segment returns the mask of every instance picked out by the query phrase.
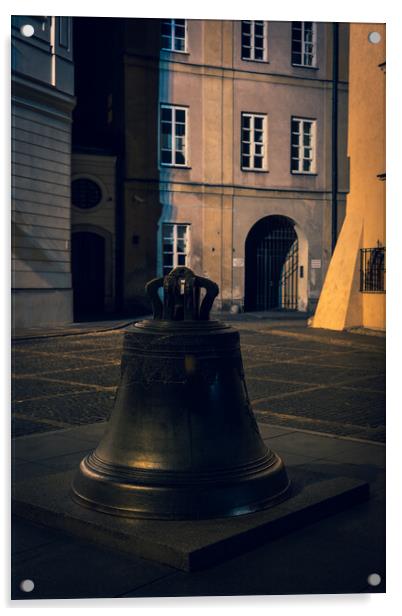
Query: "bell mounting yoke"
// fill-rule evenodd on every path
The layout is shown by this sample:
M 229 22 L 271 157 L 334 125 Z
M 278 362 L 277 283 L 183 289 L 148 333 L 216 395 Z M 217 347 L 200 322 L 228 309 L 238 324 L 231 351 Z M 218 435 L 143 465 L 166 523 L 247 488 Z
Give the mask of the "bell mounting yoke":
M 195 275 L 191 269 L 186 267 L 176 267 L 166 276 L 153 279 L 146 284 L 146 291 L 151 301 L 153 310 L 153 318 L 157 320 L 186 321 L 208 321 L 211 308 L 215 299 L 219 292 L 219 288 L 216 283 L 206 278 Z M 201 289 L 205 289 L 206 293 L 200 303 Z M 160 297 L 158 291 L 163 287 L 163 303 Z

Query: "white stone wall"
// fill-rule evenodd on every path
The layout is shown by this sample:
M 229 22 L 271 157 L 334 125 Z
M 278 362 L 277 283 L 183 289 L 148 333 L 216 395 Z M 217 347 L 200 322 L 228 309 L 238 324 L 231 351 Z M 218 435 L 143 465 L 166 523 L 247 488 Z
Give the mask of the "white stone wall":
M 72 95 L 71 24 L 63 22 L 67 29 L 62 33 L 58 18 L 31 19 L 35 28 L 35 36 L 25 41 L 18 30 L 21 24 L 31 20 L 20 16 L 13 21 L 12 126 L 12 248 L 13 326 L 20 328 L 68 322 L 72 320 L 72 301 L 70 255 L 70 216 L 71 114 L 74 103 Z M 56 73 L 56 49 L 61 39 L 65 46 L 57 60 L 59 68 Z

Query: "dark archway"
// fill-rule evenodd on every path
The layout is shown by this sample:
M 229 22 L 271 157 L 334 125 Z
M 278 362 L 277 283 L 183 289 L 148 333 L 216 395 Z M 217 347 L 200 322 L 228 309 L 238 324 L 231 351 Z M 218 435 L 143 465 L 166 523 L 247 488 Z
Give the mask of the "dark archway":
M 254 225 L 247 236 L 245 247 L 245 311 L 278 310 L 297 310 L 298 248 L 298 240 L 293 221 L 285 216 L 274 215 L 263 218 Z
M 74 232 L 72 235 L 72 281 L 74 297 L 74 320 L 84 320 L 102 316 L 104 312 L 105 284 L 105 239 L 96 233 L 90 232 Z

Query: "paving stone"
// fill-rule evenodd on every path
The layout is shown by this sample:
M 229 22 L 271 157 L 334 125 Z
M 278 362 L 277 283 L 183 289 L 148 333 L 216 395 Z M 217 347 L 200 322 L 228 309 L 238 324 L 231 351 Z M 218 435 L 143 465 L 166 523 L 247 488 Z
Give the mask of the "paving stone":
M 291 433 L 292 431 L 291 427 L 290 429 L 285 427 L 279 427 L 275 425 L 269 425 L 261 423 L 258 425 L 261 436 L 265 439 L 273 438 L 279 435 Z
M 67 373 L 63 371 L 59 372 L 53 372 L 48 378 L 78 382 L 84 384 L 92 384 L 99 385 L 103 387 L 118 386 L 120 378 L 120 364 L 116 365 L 111 365 L 83 368 L 73 373 Z
M 349 464 L 364 465 L 375 470 L 378 469 L 384 470 L 386 463 L 386 448 L 382 445 L 369 444 L 365 443 L 360 443 L 344 440 L 341 447 L 337 450 L 331 450 L 331 455 L 329 457 L 343 464 Z
M 335 454 L 332 459 L 324 458 L 313 459 L 314 464 L 317 464 L 324 472 L 332 475 L 352 478 L 363 481 L 367 481 L 370 485 L 370 496 L 372 500 L 377 493 L 384 494 L 385 488 L 385 469 L 382 463 L 382 455 L 380 447 L 378 452 L 380 464 L 367 463 L 367 456 L 361 453 L 356 456 L 355 462 L 351 462 L 347 450 L 342 450 L 339 455 Z M 288 455 L 295 456 L 296 454 L 292 453 L 282 455 L 286 461 Z
M 385 354 L 375 354 L 356 352 L 345 353 L 342 357 L 334 357 L 334 364 L 337 365 L 341 361 L 343 365 L 351 368 L 355 367 L 366 370 L 373 369 L 384 373 L 385 367 Z M 327 357 L 325 355 L 315 358 L 318 365 L 321 363 L 327 363 L 331 360 L 331 356 L 329 353 Z
M 42 459 L 40 463 L 45 467 L 56 472 L 65 471 L 78 468 L 83 458 L 91 451 L 96 447 L 93 446 L 80 451 L 68 454 L 56 456 L 48 458 Z
M 76 439 L 67 435 L 63 431 L 50 434 L 39 435 L 34 437 L 22 437 L 14 440 L 12 444 L 13 459 L 36 462 L 45 459 L 77 452 L 87 451 L 89 447 L 88 443 L 80 439 Z
M 62 599 L 114 597 L 122 594 L 132 588 L 136 588 L 167 575 L 172 571 L 168 566 L 144 560 L 136 557 L 111 552 L 82 541 L 71 542 L 68 537 L 56 542 L 46 544 L 24 553 L 22 558 L 15 558 L 12 567 L 12 599 Z M 24 593 L 20 588 L 20 582 L 27 579 L 32 580 L 35 586 L 31 593 Z
M 27 350 L 23 352 L 12 353 L 12 373 L 19 375 L 33 375 L 42 374 L 46 376 L 55 371 L 62 371 L 67 372 L 71 371 L 72 375 L 76 371 L 88 367 L 96 367 L 99 365 L 104 365 L 108 362 L 105 357 L 99 358 L 88 356 L 80 359 L 78 367 L 76 357 L 71 357 L 66 354 L 52 353 L 41 355 L 33 353 Z
M 64 433 L 70 438 L 74 438 L 86 441 L 92 443 L 98 443 L 102 437 L 106 429 L 108 421 L 100 421 L 100 422 L 88 424 L 66 429 Z
M 49 424 L 44 421 L 39 422 L 23 419 L 14 415 L 12 418 L 11 427 L 12 429 L 11 434 L 12 438 L 23 436 L 29 434 L 45 432 L 51 431 L 56 429 L 54 425 Z M 59 429 L 63 429 L 61 425 Z
M 84 391 L 73 395 L 65 395 L 57 397 L 52 397 L 42 400 L 33 400 L 22 402 L 15 406 L 15 410 L 21 413 L 32 416 L 33 421 L 37 417 L 42 420 L 50 419 L 77 425 L 107 420 L 114 405 L 115 392 Z
M 371 428 L 370 426 L 365 426 L 365 428 L 360 431 L 355 432 L 355 437 L 363 440 L 377 442 L 384 444 L 386 440 L 386 426 L 379 426 L 375 428 Z
M 342 437 L 350 437 L 361 440 L 381 443 L 385 442 L 386 431 L 384 426 L 373 428 L 366 425 L 365 427 L 346 423 L 340 423 L 334 419 L 333 421 L 314 419 L 307 417 L 272 412 L 265 410 L 254 410 L 254 414 L 260 425 L 264 423 L 273 424 L 279 427 L 285 427 L 294 426 L 294 431 L 318 432 L 319 433 Z
M 286 467 L 286 468 L 293 467 L 298 468 L 307 464 L 314 463 L 320 459 L 313 458 L 308 456 L 287 451 L 282 451 L 280 445 L 276 443 L 274 438 L 270 440 L 266 440 L 265 442 L 269 448 L 276 452 L 283 461 Z
M 384 425 L 385 403 L 385 395 L 366 391 L 362 389 L 352 391 L 334 387 L 326 387 L 307 390 L 307 386 L 305 392 L 296 393 L 289 392 L 289 395 L 255 402 L 254 407 L 256 411 L 266 409 L 272 412 L 308 417 L 314 419 L 330 421 L 336 421 L 364 427 L 367 423 L 371 426 L 376 427 Z
M 274 399 L 277 395 L 286 394 L 292 392 L 297 392 L 304 387 L 308 387 L 308 385 L 301 385 L 298 383 L 294 384 L 288 383 L 283 383 L 276 381 L 271 381 L 268 377 L 264 379 L 258 376 L 255 380 L 252 375 L 246 377 L 246 381 L 249 395 L 252 403 L 261 398 L 269 398 L 273 395 Z
M 309 362 L 302 365 L 295 363 L 288 363 L 285 367 L 277 362 L 273 362 L 272 364 L 246 368 L 246 375 L 270 378 L 282 379 L 296 384 L 301 383 L 310 384 L 329 384 L 350 380 L 354 377 L 358 380 L 360 377 L 367 378 L 367 370 L 357 368 L 351 373 L 350 368 L 340 368 L 336 370 L 330 366 L 318 366 Z M 372 371 L 373 378 L 379 373 Z M 359 382 L 364 384 L 364 380 Z
M 63 533 L 57 530 L 27 521 L 13 515 L 12 519 L 11 536 L 11 548 L 14 559 L 19 558 L 25 559 L 28 550 L 32 551 L 41 546 L 49 544 L 59 540 L 64 537 Z
M 275 447 L 279 452 L 297 454 L 312 458 L 319 459 L 341 460 L 349 463 L 354 456 L 358 459 L 360 451 L 364 451 L 365 445 L 346 440 L 294 431 L 290 434 L 278 435 L 275 439 Z M 382 446 L 371 445 L 376 450 Z M 380 452 L 379 457 L 383 455 Z
M 39 463 L 23 461 L 19 460 L 14 460 L 12 464 L 12 480 L 13 482 L 30 480 L 45 476 L 51 472 L 51 469 L 43 464 Z M 12 486 L 12 491 L 14 489 Z
M 12 397 L 15 402 L 49 396 L 63 394 L 70 394 L 76 392 L 82 392 L 89 391 L 85 385 L 64 383 L 53 383 L 47 380 L 41 380 L 38 376 L 31 378 L 18 378 L 13 381 L 12 393 Z

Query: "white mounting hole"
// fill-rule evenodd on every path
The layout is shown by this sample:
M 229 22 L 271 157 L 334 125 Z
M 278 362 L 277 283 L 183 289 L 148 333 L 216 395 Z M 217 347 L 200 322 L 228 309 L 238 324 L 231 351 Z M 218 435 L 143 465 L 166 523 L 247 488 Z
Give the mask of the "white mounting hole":
M 379 32 L 375 31 L 374 32 L 370 32 L 368 36 L 368 39 L 370 43 L 375 44 L 379 43 L 381 40 L 381 35 Z
M 381 577 L 380 575 L 376 573 L 373 573 L 368 576 L 367 580 L 370 586 L 378 586 L 381 582 Z
M 20 588 L 23 592 L 27 592 L 28 593 L 33 591 L 34 587 L 35 586 L 33 581 L 29 579 L 24 579 L 20 584 Z
M 35 31 L 34 27 L 30 24 L 25 24 L 21 26 L 20 31 L 23 36 L 28 37 L 28 38 L 33 36 Z

